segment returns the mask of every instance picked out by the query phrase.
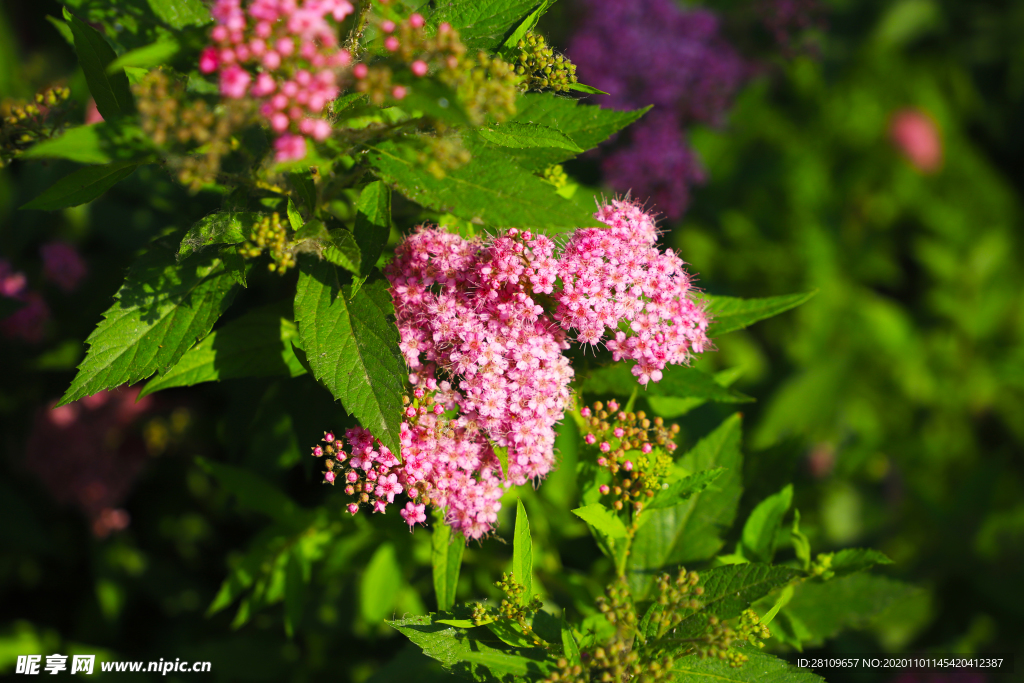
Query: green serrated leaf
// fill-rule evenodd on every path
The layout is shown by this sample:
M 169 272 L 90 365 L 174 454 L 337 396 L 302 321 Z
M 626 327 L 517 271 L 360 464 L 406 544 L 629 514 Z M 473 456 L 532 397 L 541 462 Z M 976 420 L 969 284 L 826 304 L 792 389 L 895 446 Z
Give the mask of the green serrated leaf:
M 650 108 L 623 112 L 580 103 L 576 100 L 551 93 L 528 93 L 517 99 L 517 112 L 512 121 L 542 125 L 559 131 L 568 137 L 582 150 L 592 149 L 615 133 L 641 117 Z M 554 148 L 538 148 L 510 151 L 510 156 L 523 168 L 530 171 L 537 171 L 574 157 L 576 153 Z
M 537 4 L 538 0 L 449 0 L 440 4 L 437 11 L 430 17 L 430 22 L 434 27 L 445 21 L 458 31 L 463 43 L 469 48 L 494 50 L 504 43 L 507 36 Z
M 297 337 L 297 326 L 283 314 L 279 305 L 272 305 L 252 311 L 211 333 L 198 344 L 183 355 L 175 365 L 148 382 L 140 394 L 140 398 L 154 392 L 174 387 L 189 386 L 205 382 L 245 377 L 270 376 L 297 377 L 307 372 L 295 354 L 291 341 Z
M 100 33 L 77 17 L 73 15 L 66 8 L 62 11 L 65 19 L 69 23 L 74 39 L 76 52 L 90 91 L 102 116 L 108 121 L 134 113 L 134 103 L 127 76 L 122 69 L 108 73 L 107 66 L 116 59 L 116 54 Z
M 643 509 L 647 511 L 675 506 L 683 503 L 687 498 L 704 490 L 726 471 L 724 467 L 718 467 L 699 472 L 681 479 L 656 493 L 653 499 Z
M 51 211 L 81 205 L 95 200 L 116 184 L 134 172 L 138 165 L 133 162 L 118 162 L 112 164 L 82 168 L 62 178 L 38 196 L 19 208 Z
M 325 261 L 301 259 L 294 309 L 302 345 L 314 374 L 361 424 L 372 432 L 395 456 L 400 458 L 399 429 L 402 419 L 402 400 L 407 372 L 398 344 L 398 331 L 393 320 L 393 305 L 386 281 L 368 282 L 353 294 L 351 286 L 341 287 L 336 267 Z
M 524 590 L 520 597 L 520 603 L 526 606 L 533 598 L 533 546 L 528 517 L 522 501 L 518 499 L 513 545 L 512 574 L 516 581 L 523 586 Z
M 317 219 L 311 219 L 295 232 L 293 239 L 297 242 L 308 240 L 321 240 L 328 241 L 331 239 L 331 235 L 327 228 L 321 220 Z
M 152 144 L 140 127 L 128 123 L 106 121 L 96 124 L 69 128 L 59 137 L 43 141 L 26 150 L 22 158 L 61 158 L 84 164 L 109 164 L 120 161 L 130 161 L 141 163 L 151 158 L 154 152 Z
M 712 319 L 708 332 L 708 337 L 716 337 L 748 326 L 759 321 L 782 313 L 806 302 L 816 295 L 817 291 L 764 298 L 748 299 L 720 296 L 706 296 L 709 302 L 706 310 Z
M 368 159 L 378 175 L 384 180 L 394 185 L 408 198 L 428 208 L 452 214 L 475 223 L 501 227 L 512 226 L 544 230 L 549 233 L 569 231 L 577 227 L 602 226 L 589 213 L 556 194 L 552 185 L 521 169 L 500 152 L 493 149 L 476 149 L 472 161 L 459 168 L 451 171 L 442 179 L 435 178 L 417 163 L 406 158 L 401 145 L 391 140 L 369 147 Z
M 398 561 L 394 545 L 390 543 L 384 543 L 377 548 L 366 567 L 360 585 L 360 607 L 363 618 L 370 624 L 378 624 L 391 612 L 403 582 L 401 568 Z
M 276 520 L 285 520 L 295 514 L 299 508 L 290 498 L 257 474 L 250 470 L 196 457 L 196 463 L 220 484 L 223 488 L 236 497 L 239 505 L 247 509 L 264 514 Z
M 461 126 L 470 125 L 470 121 L 464 110 L 460 105 L 456 92 L 449 86 L 431 77 L 415 77 L 409 71 L 398 75 L 394 82 L 407 86 L 407 93 L 402 102 L 402 108 L 408 111 L 420 112 L 452 126 Z
M 358 274 L 364 277 L 368 277 L 383 251 L 390 235 L 391 225 L 391 190 L 382 181 L 375 181 L 364 187 L 356 205 L 356 217 L 353 234 L 361 252 L 360 270 Z
M 571 665 L 581 664 L 582 660 L 581 653 L 571 628 L 563 616 L 561 622 L 561 637 L 563 649 L 563 653 L 565 657 Z
M 699 572 L 700 579 L 698 586 L 704 587 L 700 599 L 701 607 L 695 610 L 683 609 L 677 614 L 680 618 L 667 641 L 697 637 L 706 629 L 709 615 L 714 615 L 721 619 L 728 619 L 738 616 L 756 600 L 799 578 L 801 573 L 793 568 L 756 563 L 747 563 L 713 568 Z M 652 631 L 654 625 L 650 623 L 647 635 L 650 640 L 658 635 Z
M 739 403 L 753 401 L 749 396 L 718 383 L 713 376 L 691 367 L 675 365 L 666 367 L 659 382 L 649 382 L 646 388 L 641 389 L 641 395 L 693 398 L 729 403 Z M 636 378 L 625 363 L 617 363 L 593 371 L 582 384 L 581 391 L 603 396 L 610 395 L 629 397 L 638 385 Z
M 305 209 L 308 215 L 314 216 L 317 206 L 317 192 L 314 178 L 312 173 L 308 168 L 300 171 L 293 172 L 288 174 L 289 181 L 299 199 L 300 203 Z
M 708 683 L 712 680 L 716 683 L 824 683 L 824 679 L 805 668 L 799 668 L 778 657 L 745 646 L 742 650 L 749 660 L 739 667 L 732 667 L 729 661 L 711 657 L 700 657 L 693 655 L 676 659 L 672 664 L 673 683 Z
M 208 6 L 201 0 L 148 0 L 149 6 L 158 17 L 173 28 L 179 30 L 188 26 L 196 26 L 208 23 L 212 20 Z
M 742 456 L 740 450 L 741 419 L 739 415 L 732 415 L 679 460 L 682 467 L 694 473 L 722 466 L 726 471 L 715 480 L 715 487 L 693 495 L 680 505 L 643 512 L 643 521 L 633 538 L 627 567 L 627 577 L 636 600 L 643 599 L 649 592 L 655 575 L 667 566 L 709 559 L 723 546 L 722 536 L 734 520 L 742 491 Z
M 486 629 L 460 629 L 441 622 L 450 615 L 443 613 L 435 615 L 414 616 L 388 622 L 423 650 L 424 654 L 440 662 L 444 668 L 462 676 L 478 680 L 507 680 L 505 676 L 546 676 L 554 667 L 554 663 L 546 657 L 546 651 L 537 649 L 514 649 L 491 635 L 492 640 L 486 641 L 476 635 L 481 631 L 490 634 Z
M 593 94 L 610 95 L 610 93 L 601 90 L 595 87 L 576 82 L 568 85 L 568 89 L 589 94 Z
M 290 226 L 293 231 L 299 231 L 305 223 L 305 219 L 303 217 L 294 201 L 290 197 L 287 201 L 287 207 L 286 211 Z
M 793 489 L 791 483 L 777 493 L 767 497 L 754 508 L 744 526 L 738 551 L 746 558 L 753 561 L 770 562 L 774 554 L 777 537 L 781 534 L 782 520 L 792 503 Z
M 576 153 L 580 153 L 584 151 L 570 138 L 556 129 L 537 124 L 512 121 L 504 124 L 480 128 L 476 131 L 478 135 L 489 142 L 503 147 L 518 148 L 550 147 L 567 150 Z
M 154 43 L 128 51 L 115 59 L 107 65 L 106 70 L 108 74 L 113 74 L 128 67 L 141 68 L 149 68 L 166 63 L 178 53 L 181 48 L 178 42 L 172 38 L 165 38 Z
M 433 571 L 433 582 L 439 611 L 449 611 L 454 607 L 462 557 L 465 547 L 465 537 L 460 534 L 453 534 L 450 526 L 444 523 L 444 513 L 435 509 L 432 537 L 432 551 L 431 556 Z
M 679 417 L 707 403 L 709 399 L 701 398 L 678 398 L 667 396 L 661 397 L 648 395 L 646 397 L 651 408 L 655 414 L 668 419 Z M 737 366 L 714 373 L 713 378 L 719 384 L 725 387 L 730 387 L 743 374 L 743 366 Z
M 361 252 L 353 234 L 349 230 L 342 228 L 336 228 L 329 232 L 330 241 L 323 251 L 323 255 L 326 260 L 355 274 L 359 274 L 361 267 Z
M 220 259 L 198 256 L 177 263 L 173 246 L 168 240 L 153 243 L 133 266 L 121 288 L 115 296 L 116 301 L 103 315 L 103 319 L 86 340 L 90 348 L 71 385 L 58 404 L 63 405 L 88 395 L 126 383 L 132 384 L 176 364 L 189 348 L 208 334 L 213 325 L 234 299 L 237 288 Z

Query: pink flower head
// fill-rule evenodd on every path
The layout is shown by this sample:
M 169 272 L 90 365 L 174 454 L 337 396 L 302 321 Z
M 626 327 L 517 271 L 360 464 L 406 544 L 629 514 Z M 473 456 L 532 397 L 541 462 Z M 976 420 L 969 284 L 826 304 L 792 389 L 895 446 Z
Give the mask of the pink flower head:
M 354 77 L 358 79 L 364 79 L 368 74 L 368 68 L 366 64 L 360 63 L 353 66 L 352 72 Z
M 400 46 L 400 43 L 397 37 L 393 36 L 389 36 L 384 42 L 384 45 L 387 50 L 393 52 L 398 50 Z
M 301 160 L 306 154 L 306 139 L 299 135 L 286 134 L 281 136 L 275 141 L 274 146 L 276 152 L 275 159 L 278 163 Z
M 425 75 L 428 71 L 428 66 L 426 62 L 422 60 L 416 60 L 411 64 L 410 69 L 417 77 L 421 77 Z
M 66 243 L 57 241 L 44 244 L 40 250 L 43 262 L 43 274 L 45 278 L 56 284 L 66 292 L 73 292 L 87 273 L 87 266 L 75 249 Z
M 247 90 L 252 78 L 250 74 L 240 67 L 233 65 L 221 72 L 220 86 L 221 94 L 232 99 L 239 99 L 245 96 Z
M 219 65 L 218 52 L 216 48 L 211 46 L 204 49 L 200 57 L 199 68 L 202 73 L 207 74 L 216 71 Z
M 414 28 L 419 28 L 423 27 L 425 23 L 425 19 L 420 13 L 415 13 L 410 16 L 409 21 L 410 26 Z
M 332 471 L 327 471 L 324 476 L 325 482 L 333 485 L 336 477 L 335 473 Z
M 941 168 L 943 157 L 942 144 L 937 125 L 927 114 L 915 109 L 906 109 L 896 113 L 893 117 L 890 126 L 890 136 L 897 149 L 922 173 L 934 173 Z
M 400 513 L 403 518 L 409 526 L 411 531 L 413 526 L 426 522 L 425 506 L 422 504 L 415 504 L 412 502 L 407 502 L 404 509 Z
M 405 86 L 397 85 L 392 89 L 392 95 L 396 100 L 400 100 L 404 98 L 407 94 L 407 90 Z

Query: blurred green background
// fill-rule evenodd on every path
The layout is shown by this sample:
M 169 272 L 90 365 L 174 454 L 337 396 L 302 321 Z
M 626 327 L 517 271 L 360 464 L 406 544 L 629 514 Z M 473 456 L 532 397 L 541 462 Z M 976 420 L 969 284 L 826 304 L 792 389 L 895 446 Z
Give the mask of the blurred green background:
M 764 57 L 723 127 L 690 132 L 710 178 L 665 238 L 700 275 L 700 285 L 712 293 L 754 298 L 817 289 L 817 297 L 797 310 L 721 340 L 700 364 L 708 369 L 743 368 L 735 386 L 759 400 L 746 411 L 746 510 L 792 477 L 797 483 L 796 503 L 816 552 L 855 545 L 878 547 L 897 562 L 889 573 L 923 588 L 912 602 L 858 623 L 817 652 L 1024 652 L 1024 247 L 1020 233 L 1024 179 L 1024 2 L 838 1 L 827 3 L 827 27 L 818 56 Z M 94 204 L 53 214 L 15 210 L 71 168 L 60 163 L 20 163 L 0 170 L 0 256 L 25 273 L 52 313 L 41 343 L 1 339 L 0 410 L 3 456 L 0 473 L 0 672 L 11 671 L 16 654 L 32 651 L 103 654 L 124 659 L 188 658 L 213 661 L 214 678 L 225 680 L 364 680 L 403 645 L 380 619 L 432 607 L 428 533 L 408 534 L 398 517 L 350 519 L 317 480 L 307 449 L 327 428 L 343 429 L 338 410 L 312 379 L 235 381 L 160 394 L 131 417 L 86 413 L 59 430 L 42 412 L 68 385 L 89 332 L 109 303 L 135 250 L 159 229 L 184 227 L 219 206 L 219 197 L 190 196 L 160 171 L 146 166 Z M 72 50 L 45 18 L 59 15 L 59 4 L 42 2 L 0 6 L 0 95 L 21 98 L 62 79 L 83 108 L 88 95 Z M 565 433 L 563 468 L 536 493 L 525 492 L 537 541 L 548 549 L 537 569 L 550 596 L 576 602 L 597 590 L 598 556 L 581 523 L 566 512 L 572 500 L 572 433 Z M 932 119 L 942 144 L 941 167 L 923 172 L 902 155 L 889 134 L 894 115 L 910 108 Z M 57 238 L 77 247 L 90 269 L 82 287 L 69 294 L 44 283 L 38 247 Z M 459 598 L 489 596 L 511 549 L 494 542 L 468 550 Z M 205 461 L 228 463 L 287 493 L 305 512 L 295 515 L 233 493 L 223 474 Z M 206 612 L 230 571 L 250 577 L 248 613 Z M 286 284 L 266 274 L 256 277 L 233 311 L 285 296 Z M 708 405 L 679 417 L 687 447 L 722 417 L 724 409 Z M 146 4 L 123 2 L 125 43 L 145 43 Z M 571 33 L 572 12 L 555 12 L 544 27 L 556 40 Z M 285 616 L 279 603 L 286 590 L 305 590 L 305 611 Z M 91 456 L 102 460 L 109 490 L 98 492 L 84 484 L 97 476 Z M 294 544 L 319 562 L 289 570 Z M 711 3 L 728 18 L 745 16 L 742 2 Z M 585 180 L 595 178 L 592 161 L 568 168 Z M 829 680 L 889 680 L 880 674 L 862 672 Z M 109 511 L 123 509 L 131 516 L 126 529 Z

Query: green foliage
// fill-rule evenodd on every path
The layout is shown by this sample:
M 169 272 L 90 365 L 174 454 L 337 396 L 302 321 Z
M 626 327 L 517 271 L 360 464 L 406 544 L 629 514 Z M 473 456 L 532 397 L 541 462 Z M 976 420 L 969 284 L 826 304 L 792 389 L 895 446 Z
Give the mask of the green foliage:
M 88 203 L 96 199 L 116 184 L 133 173 L 139 164 L 132 162 L 118 162 L 105 165 L 86 167 L 69 174 L 50 187 L 37 197 L 20 208 L 52 211 Z
M 721 296 L 709 296 L 707 310 L 713 319 L 708 331 L 709 336 L 716 337 L 737 330 L 745 328 L 756 322 L 779 314 L 796 307 L 810 300 L 817 292 L 813 291 L 808 293 L 787 295 L 758 299 L 743 299 Z
M 749 516 L 744 526 L 738 551 L 742 556 L 752 561 L 768 562 L 772 560 L 782 529 L 783 518 L 792 504 L 793 486 L 788 484 L 784 489 L 760 502 Z
M 649 383 L 645 389 L 645 395 L 709 400 L 730 403 L 741 403 L 754 400 L 737 391 L 722 385 L 711 376 L 695 368 L 683 366 L 669 366 L 664 369 L 662 381 Z M 602 368 L 592 372 L 582 384 L 582 391 L 603 396 L 630 396 L 637 386 L 636 381 L 628 366 L 620 363 Z
M 645 505 L 645 510 L 652 510 L 671 507 L 679 505 L 688 498 L 705 490 L 720 476 L 727 471 L 723 466 L 703 470 L 682 478 L 657 492 L 650 502 Z
M 384 249 L 390 235 L 391 225 L 391 190 L 383 183 L 378 181 L 368 184 L 361 192 L 356 208 L 357 212 L 353 234 L 360 251 L 360 265 L 358 274 L 365 278 L 369 275 Z
M 726 470 L 716 479 L 714 488 L 693 495 L 681 504 L 645 512 L 633 543 L 627 564 L 628 576 L 634 594 L 642 598 L 648 594 L 656 571 L 674 564 L 704 560 L 715 554 L 723 545 L 723 534 L 733 522 L 742 490 L 741 474 L 742 456 L 740 449 L 740 416 L 735 415 L 727 419 L 679 460 L 681 466 L 693 473 L 720 467 Z
M 199 255 L 178 263 L 175 257 L 174 245 L 166 238 L 153 244 L 133 266 L 115 298 L 115 304 L 104 313 L 103 319 L 87 340 L 89 350 L 73 382 L 60 401 L 62 405 L 99 391 L 126 383 L 132 384 L 174 365 L 192 345 L 207 335 L 214 324 L 233 299 L 236 289 L 233 279 L 220 259 Z
M 432 535 L 431 556 L 433 584 L 439 611 L 450 611 L 455 603 L 459 576 L 465 545 L 465 538 L 452 532 L 451 527 L 444 523 L 444 513 L 435 509 Z
M 401 568 L 398 563 L 395 548 L 389 542 L 377 547 L 364 572 L 360 586 L 360 603 L 362 617 L 370 624 L 380 623 L 391 611 L 403 582 Z
M 443 178 L 437 178 L 405 156 L 401 147 L 391 141 L 370 147 L 369 159 L 378 175 L 387 182 L 392 184 L 407 197 L 426 207 L 441 212 L 447 212 L 476 224 L 500 227 L 540 228 L 550 232 L 568 231 L 578 226 L 600 225 L 587 212 L 559 196 L 551 185 L 518 167 L 498 151 L 484 148 L 476 149 L 471 162 L 451 171 Z
M 406 371 L 398 346 L 398 331 L 389 318 L 393 313 L 393 305 L 384 280 L 366 284 L 357 291 L 350 285 L 342 286 L 337 270 L 330 263 L 319 261 L 302 261 L 295 301 L 295 315 L 303 348 L 315 376 L 326 385 L 336 399 L 398 457 L 400 453 L 398 438 Z
M 251 238 L 255 225 L 262 218 L 262 214 L 242 212 L 221 212 L 205 217 L 192 226 L 181 241 L 178 253 L 179 258 L 184 258 L 205 247 L 216 244 L 239 244 Z
M 205 382 L 246 377 L 276 376 L 295 377 L 306 373 L 306 369 L 296 356 L 293 345 L 298 339 L 297 326 L 282 314 L 280 305 L 269 305 L 249 312 L 212 332 L 183 355 L 178 362 L 147 383 L 139 397 L 172 387 L 189 386 Z
M 672 668 L 675 683 L 706 683 L 709 679 L 723 683 L 820 683 L 826 680 L 806 669 L 796 667 L 781 659 L 747 647 L 744 652 L 749 658 L 748 662 L 737 668 L 730 667 L 728 663 L 711 657 L 703 658 L 692 656 L 679 659 L 674 662 Z
M 533 599 L 533 544 L 528 517 L 522 501 L 518 499 L 515 525 L 513 547 L 512 576 L 523 588 L 521 600 L 522 604 L 527 604 Z
M 555 129 L 537 124 L 530 124 L 513 121 L 505 124 L 482 128 L 477 132 L 484 140 L 503 147 L 523 149 L 530 148 L 554 148 L 567 150 L 574 153 L 580 153 L 584 151 L 566 135 Z
M 116 58 L 115 53 L 100 33 L 64 8 L 64 18 L 69 23 L 74 39 L 76 52 L 91 93 L 96 103 L 97 108 L 105 120 L 112 120 L 131 114 L 134 110 L 134 103 L 127 76 L 122 69 L 108 69 L 109 64 Z
M 472 48 L 495 49 L 505 42 L 507 32 L 525 17 L 537 4 L 537 0 L 453 0 L 443 4 L 431 16 L 431 23 L 438 25 L 443 22 L 447 22 L 458 31 L 466 45 Z
M 70 128 L 59 137 L 43 141 L 28 149 L 23 158 L 59 158 L 86 164 L 111 164 L 117 161 L 143 161 L 153 153 L 153 148 L 140 127 L 119 121 L 105 121 L 93 125 Z

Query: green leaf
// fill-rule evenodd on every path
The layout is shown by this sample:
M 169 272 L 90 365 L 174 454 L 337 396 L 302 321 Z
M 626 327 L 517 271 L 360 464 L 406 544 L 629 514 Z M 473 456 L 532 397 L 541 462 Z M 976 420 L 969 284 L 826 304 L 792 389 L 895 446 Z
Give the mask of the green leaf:
M 289 181 L 300 201 L 300 203 L 311 217 L 314 215 L 317 207 L 317 192 L 314 179 L 312 173 L 308 168 L 303 170 L 294 172 L 288 174 Z
M 100 33 L 77 17 L 73 15 L 65 7 L 63 15 L 70 25 L 75 43 L 75 49 L 87 83 L 101 115 L 108 121 L 134 113 L 134 103 L 127 76 L 122 69 L 108 73 L 107 66 L 116 59 L 116 54 Z
M 310 567 L 302 553 L 300 545 L 295 545 L 289 553 L 285 573 L 284 601 L 285 605 L 284 622 L 286 634 L 290 638 L 294 637 L 295 629 L 300 623 L 304 611 L 306 587 L 310 577 Z
M 570 627 L 563 614 L 561 622 L 561 636 L 563 648 L 563 653 L 566 659 L 573 665 L 582 663 L 582 657 L 577 643 Z
M 593 94 L 610 95 L 610 93 L 601 90 L 595 87 L 576 82 L 568 85 L 568 89 L 589 94 Z
M 449 611 L 454 607 L 462 557 L 465 547 L 465 537 L 460 534 L 453 534 L 450 526 L 444 523 L 444 513 L 435 509 L 432 537 L 432 548 L 431 557 L 433 569 L 433 583 L 439 611 Z
M 106 68 L 107 74 L 112 75 L 126 67 L 149 68 L 166 63 L 179 52 L 180 46 L 177 41 L 172 38 L 165 38 L 154 43 L 126 52 L 109 63 Z
M 422 649 L 426 655 L 440 662 L 444 668 L 468 678 L 487 681 L 498 679 L 504 681 L 506 676 L 519 677 L 531 676 L 531 680 L 541 678 L 553 669 L 553 662 L 547 659 L 543 650 L 531 649 L 516 650 L 503 643 L 484 629 L 460 629 L 441 622 L 450 615 L 443 614 L 414 616 L 388 622 Z M 492 640 L 485 640 L 477 635 L 481 630 Z
M 196 256 L 177 264 L 173 246 L 168 240 L 153 243 L 132 268 L 115 298 L 115 303 L 103 315 L 103 319 L 86 340 L 90 347 L 70 387 L 57 405 L 63 405 L 80 398 L 125 383 L 132 384 L 175 365 L 188 349 L 208 334 L 213 325 L 233 300 L 237 287 L 219 259 Z
M 151 142 L 138 126 L 121 122 L 104 122 L 67 129 L 60 137 L 40 142 L 25 151 L 23 158 L 61 158 L 84 164 L 109 164 L 116 161 L 132 161 L 139 163 L 147 160 L 152 157 L 154 150 Z
M 391 229 L 391 190 L 383 182 L 375 181 L 364 187 L 356 205 L 357 213 L 353 233 L 361 252 L 361 265 L 359 274 L 364 277 L 368 276 L 377 262 L 387 243 Z
M 609 538 L 615 539 L 626 538 L 627 530 L 621 519 L 610 509 L 599 503 L 595 503 L 571 511 L 586 522 L 590 527 Z
M 188 26 L 201 25 L 208 23 L 212 19 L 207 5 L 201 0 L 148 0 L 149 6 L 158 17 L 173 28 L 179 30 Z
M 656 493 L 653 499 L 644 507 L 645 511 L 672 507 L 680 504 L 691 496 L 704 490 L 727 470 L 723 466 L 701 471 L 683 478 Z
M 291 342 L 298 337 L 296 324 L 283 316 L 280 305 L 271 305 L 252 311 L 211 333 L 183 355 L 176 364 L 148 382 L 139 397 L 172 387 L 189 386 L 205 382 L 246 377 L 279 376 L 294 377 L 305 374 L 306 370 L 296 356 Z
M 646 397 L 651 408 L 656 414 L 669 419 L 679 417 L 707 403 L 709 399 L 701 398 L 678 398 L 667 396 L 662 397 L 647 395 Z M 737 366 L 714 373 L 713 378 L 719 384 L 729 388 L 743 373 L 743 366 Z
M 84 204 L 96 199 L 116 184 L 134 172 L 138 165 L 133 162 L 118 162 L 101 166 L 91 166 L 79 169 L 60 179 L 41 194 L 20 208 L 51 211 Z
M 453 126 L 471 125 L 464 110 L 460 105 L 457 94 L 451 87 L 429 76 L 420 78 L 413 75 L 409 72 L 399 73 L 394 82 L 407 86 L 407 93 L 402 102 L 402 108 L 407 111 L 418 111 Z
M 780 314 L 804 303 L 816 295 L 817 290 L 809 292 L 767 298 L 745 299 L 722 296 L 706 296 L 709 302 L 706 310 L 712 319 L 708 332 L 708 337 L 715 337 L 747 327 L 758 321 Z
M 252 236 L 254 227 L 264 215 L 258 213 L 242 212 L 222 212 L 210 215 L 200 220 L 189 230 L 181 241 L 178 253 L 178 258 L 184 258 L 205 247 L 214 244 L 238 244 L 246 241 Z
M 781 615 L 796 619 L 805 630 L 804 639 L 813 647 L 849 628 L 863 628 L 880 622 L 888 610 L 896 608 L 905 601 L 918 598 L 924 593 L 922 589 L 888 578 L 862 572 L 820 583 L 807 581 L 796 586 L 793 598 L 782 610 Z
M 712 657 L 703 658 L 693 655 L 676 659 L 672 664 L 673 683 L 824 683 L 824 679 L 805 668 L 797 667 L 780 658 L 745 646 L 741 651 L 750 659 L 739 667 L 732 667 L 728 661 Z
M 879 551 L 868 548 L 848 548 L 834 554 L 830 568 L 837 577 L 844 576 L 858 572 L 879 564 L 884 565 L 893 564 L 892 560 Z
M 513 547 L 512 574 L 515 580 L 523 586 L 524 590 L 520 598 L 520 604 L 527 605 L 533 597 L 533 546 L 528 517 L 524 506 L 520 498 L 517 502 L 517 510 L 514 534 Z
M 641 395 L 674 397 L 679 398 L 697 398 L 728 403 L 739 403 L 753 401 L 750 397 L 718 383 L 713 376 L 691 367 L 676 365 L 664 368 L 662 379 L 658 382 L 649 382 Z M 638 385 L 636 378 L 625 363 L 617 363 L 592 371 L 582 385 L 581 390 L 588 393 L 629 397 Z
M 749 516 L 743 528 L 739 550 L 745 558 L 753 561 L 770 562 L 774 554 L 777 539 L 781 531 L 783 518 L 791 505 L 794 487 L 790 484 L 777 493 L 767 497 L 756 506 Z
M 581 226 L 602 226 L 587 212 L 558 195 L 552 185 L 519 168 L 505 154 L 493 149 L 475 149 L 472 161 L 450 172 L 442 179 L 435 178 L 417 163 L 405 157 L 402 146 L 391 140 L 369 148 L 368 158 L 381 178 L 394 185 L 408 198 L 426 207 L 480 224 L 498 227 L 545 228 L 549 232 L 569 231 Z
M 526 37 L 526 34 L 535 27 L 541 17 L 553 5 L 556 0 L 544 0 L 535 10 L 526 17 L 508 37 L 502 45 L 501 53 L 506 56 L 512 55 L 518 48 L 518 42 Z
M 361 252 L 353 234 L 349 230 L 342 228 L 335 228 L 329 232 L 330 242 L 323 251 L 323 255 L 326 260 L 355 274 L 361 273 Z
M 383 620 L 392 609 L 403 582 L 402 575 L 394 545 L 390 543 L 384 543 L 377 548 L 364 571 L 360 585 L 360 604 L 362 617 L 370 624 L 376 624 Z
M 74 38 L 70 28 L 66 22 L 50 15 L 46 15 L 46 20 L 53 25 L 70 46 L 74 47 Z
M 296 242 L 308 240 L 314 240 L 331 241 L 331 233 L 320 219 L 311 219 L 295 232 L 293 238 Z
M 505 41 L 507 35 L 517 23 L 521 21 L 535 6 L 539 0 L 449 0 L 439 4 L 439 8 L 430 18 L 430 24 L 437 26 L 446 21 L 458 31 L 463 42 L 468 48 L 494 50 Z
M 644 599 L 653 584 L 654 576 L 669 565 L 704 560 L 714 555 L 723 546 L 722 536 L 733 523 L 742 490 L 742 456 L 740 450 L 741 419 L 738 414 L 727 419 L 680 459 L 680 464 L 689 471 L 696 472 L 722 467 L 727 470 L 715 480 L 715 487 L 693 495 L 680 505 L 643 512 L 640 526 L 633 539 L 627 566 L 627 576 L 636 599 Z
M 700 598 L 701 607 L 696 610 L 684 609 L 680 611 L 681 619 L 673 630 L 671 639 L 683 639 L 695 637 L 705 630 L 709 615 L 714 615 L 721 619 L 729 619 L 740 615 L 751 603 L 800 577 L 801 573 L 793 568 L 756 563 L 746 563 L 712 568 L 699 572 L 700 580 L 698 584 L 704 591 Z M 656 636 L 649 629 L 648 638 Z
M 341 287 L 336 267 L 327 262 L 302 259 L 294 307 L 303 349 L 314 374 L 361 424 L 372 432 L 395 456 L 400 458 L 399 429 L 402 419 L 402 400 L 407 372 L 398 344 L 399 336 L 393 317 L 393 306 L 387 282 L 382 280 L 365 284 L 353 295 L 350 286 Z
M 477 129 L 477 134 L 485 140 L 503 147 L 517 148 L 552 147 L 580 154 L 584 151 L 570 138 L 556 129 L 537 124 L 512 121 L 505 124 Z
M 285 520 L 294 514 L 299 508 L 290 498 L 257 474 L 250 470 L 196 457 L 196 463 L 209 474 L 225 489 L 236 497 L 239 505 L 247 509 L 264 514 L 278 521 Z
M 566 135 L 581 149 L 592 149 L 612 135 L 641 117 L 648 109 L 623 112 L 580 103 L 575 99 L 559 96 L 552 93 L 528 93 L 517 99 L 517 112 L 512 121 L 542 125 L 557 130 Z M 575 153 L 555 148 L 545 148 L 515 151 L 511 153 L 512 158 L 526 170 L 537 171 L 574 157 Z
M 796 556 L 804 570 L 808 570 L 811 564 L 811 547 L 810 542 L 806 535 L 799 529 L 800 519 L 800 513 L 798 509 L 794 509 L 794 517 L 790 532 L 790 539 Z
M 299 231 L 304 226 L 306 222 L 294 201 L 290 197 L 287 201 L 287 210 L 286 210 L 289 223 L 293 231 Z

